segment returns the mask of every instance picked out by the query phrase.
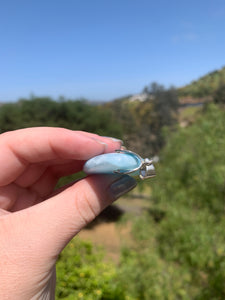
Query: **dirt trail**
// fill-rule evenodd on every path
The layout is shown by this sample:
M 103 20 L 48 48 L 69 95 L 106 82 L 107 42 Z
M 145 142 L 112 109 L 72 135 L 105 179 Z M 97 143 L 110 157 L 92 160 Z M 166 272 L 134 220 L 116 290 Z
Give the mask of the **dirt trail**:
M 112 260 L 115 262 L 119 262 L 120 252 L 122 246 L 126 244 L 126 245 L 132 241 L 131 234 L 131 222 L 127 222 L 123 225 L 119 226 L 116 223 L 120 218 L 123 214 L 128 213 L 132 215 L 140 215 L 144 209 L 146 209 L 149 205 L 149 200 L 142 195 L 141 194 L 139 198 L 136 194 L 128 198 L 122 198 L 104 212 L 87 228 L 83 229 L 79 234 L 80 239 L 91 241 L 94 245 L 98 246 L 102 246 L 105 250 L 106 255 L 105 260 Z
M 103 246 L 105 250 L 106 254 L 106 259 L 111 259 L 116 262 L 118 262 L 119 258 L 119 254 L 121 245 L 121 242 L 119 234 L 115 224 L 113 223 L 103 223 L 96 226 L 92 229 L 85 229 L 80 232 L 79 235 L 80 238 L 86 240 L 90 241 L 96 245 L 99 246 Z

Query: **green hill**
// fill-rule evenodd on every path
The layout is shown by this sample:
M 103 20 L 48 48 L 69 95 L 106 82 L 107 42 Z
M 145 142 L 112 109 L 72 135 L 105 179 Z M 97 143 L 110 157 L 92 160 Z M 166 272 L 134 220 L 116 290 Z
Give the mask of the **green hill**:
M 188 85 L 180 88 L 178 88 L 178 92 L 179 98 L 181 103 L 200 102 L 210 101 L 217 90 L 220 86 L 225 85 L 225 67 L 222 68 L 222 69 L 211 72 L 195 81 L 192 82 Z
M 201 102 L 205 102 L 212 101 L 217 91 L 221 86 L 225 86 L 225 66 L 220 69 L 210 72 L 196 80 L 193 81 L 189 84 L 183 87 L 177 88 L 177 92 L 179 99 L 180 104 L 193 104 Z M 135 95 L 129 95 L 112 100 L 118 103 L 123 103 L 123 105 L 129 104 L 129 102 L 143 102 L 138 98 L 146 94 L 146 90 L 147 86 L 142 93 Z M 134 100 L 136 96 L 136 101 Z M 148 94 L 148 89 L 147 93 Z

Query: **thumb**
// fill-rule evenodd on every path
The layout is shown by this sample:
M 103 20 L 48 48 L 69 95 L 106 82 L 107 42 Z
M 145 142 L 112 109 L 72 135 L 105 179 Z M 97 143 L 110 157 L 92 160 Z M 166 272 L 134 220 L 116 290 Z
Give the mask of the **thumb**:
M 24 211 L 20 211 L 21 215 L 26 211 L 25 218 L 25 224 L 28 224 L 26 232 L 23 232 L 23 236 L 30 244 L 30 249 L 35 248 L 40 257 L 43 255 L 46 259 L 47 255 L 55 258 L 72 238 L 84 227 L 90 222 L 106 207 L 119 197 L 136 186 L 136 180 L 127 175 L 120 177 L 117 175 L 109 175 L 105 176 L 101 175 L 93 175 L 77 182 L 59 194 L 43 202 Z

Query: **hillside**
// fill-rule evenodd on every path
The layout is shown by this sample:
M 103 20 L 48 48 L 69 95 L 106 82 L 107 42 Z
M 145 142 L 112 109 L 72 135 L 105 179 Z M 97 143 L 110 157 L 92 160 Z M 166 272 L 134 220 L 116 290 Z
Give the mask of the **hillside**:
M 221 68 L 223 69 L 213 71 L 202 77 L 192 82 L 188 85 L 180 88 L 178 88 L 178 92 L 179 98 L 181 104 L 189 103 L 204 102 L 212 100 L 212 98 L 217 89 L 222 85 L 225 85 L 225 67 Z
M 213 71 L 203 76 L 196 80 L 194 80 L 189 84 L 185 86 L 176 89 L 178 94 L 179 102 L 181 105 L 201 103 L 212 101 L 215 94 L 219 87 L 225 86 L 225 66 L 218 70 Z M 116 101 L 117 103 L 121 102 L 123 105 L 127 104 L 131 102 L 145 102 L 145 100 L 150 100 L 149 94 L 150 96 L 151 92 L 146 92 L 146 88 L 151 87 L 151 83 L 150 85 L 146 87 L 141 93 L 129 95 L 112 100 L 112 102 Z M 158 83 L 155 84 L 158 85 Z

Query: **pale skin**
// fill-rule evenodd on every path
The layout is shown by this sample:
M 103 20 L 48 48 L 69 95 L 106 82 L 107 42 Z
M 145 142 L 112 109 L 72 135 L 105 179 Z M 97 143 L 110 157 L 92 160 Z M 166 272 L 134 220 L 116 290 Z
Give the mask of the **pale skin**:
M 113 176 L 105 176 L 101 175 L 89 176 L 55 192 L 55 185 L 60 177 L 78 172 L 82 169 L 84 161 L 96 155 L 113 151 L 121 147 L 121 143 L 108 138 L 84 132 L 72 131 L 59 128 L 31 128 L 11 132 L 0 135 L 0 255 L 0 299 L 26 300 L 35 299 L 54 299 L 55 287 L 55 265 L 58 255 L 67 244 L 80 230 L 97 216 L 105 207 L 113 202 L 117 197 L 110 192 L 110 187 L 117 179 Z

